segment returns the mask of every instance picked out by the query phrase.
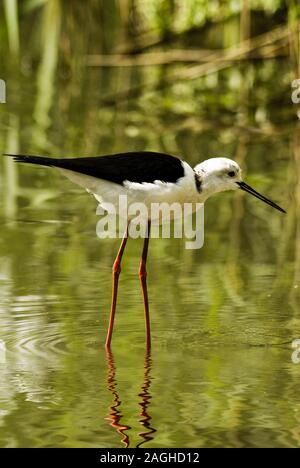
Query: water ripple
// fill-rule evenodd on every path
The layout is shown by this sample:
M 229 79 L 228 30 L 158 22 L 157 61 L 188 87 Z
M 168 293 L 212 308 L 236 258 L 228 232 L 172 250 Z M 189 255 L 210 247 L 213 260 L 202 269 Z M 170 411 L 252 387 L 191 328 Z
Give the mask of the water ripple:
M 49 305 L 57 304 L 58 300 L 54 295 L 47 296 L 31 295 L 29 296 L 17 296 L 12 304 L 7 308 L 1 311 L 2 333 L 1 338 L 5 344 L 9 355 L 13 355 L 22 356 L 31 355 L 50 361 L 54 356 L 65 355 L 68 351 L 65 333 L 61 329 L 61 323 L 49 323 L 49 315 L 46 310 Z

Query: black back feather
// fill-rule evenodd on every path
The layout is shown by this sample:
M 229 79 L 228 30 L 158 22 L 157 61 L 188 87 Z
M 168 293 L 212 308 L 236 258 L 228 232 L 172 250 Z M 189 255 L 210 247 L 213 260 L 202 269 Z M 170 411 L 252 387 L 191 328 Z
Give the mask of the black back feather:
M 156 180 L 160 180 L 164 182 L 171 182 L 175 183 L 178 179 L 184 176 L 184 169 L 181 160 L 176 157 L 167 154 L 152 152 L 131 152 L 95 157 L 57 159 L 38 156 L 14 155 L 5 155 L 13 157 L 15 161 L 20 162 L 67 169 L 75 172 L 110 181 L 122 185 L 124 181 L 128 181 L 140 183 L 145 182 L 151 183 Z

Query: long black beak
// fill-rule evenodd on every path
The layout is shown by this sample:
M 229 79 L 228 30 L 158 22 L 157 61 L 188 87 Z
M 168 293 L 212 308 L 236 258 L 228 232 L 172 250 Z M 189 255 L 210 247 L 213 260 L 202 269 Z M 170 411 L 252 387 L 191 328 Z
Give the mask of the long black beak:
M 280 211 L 284 213 L 286 213 L 286 211 L 276 204 L 262 195 L 244 182 L 237 182 L 238 185 L 241 190 L 245 191 L 250 194 L 261 200 L 267 204 Z

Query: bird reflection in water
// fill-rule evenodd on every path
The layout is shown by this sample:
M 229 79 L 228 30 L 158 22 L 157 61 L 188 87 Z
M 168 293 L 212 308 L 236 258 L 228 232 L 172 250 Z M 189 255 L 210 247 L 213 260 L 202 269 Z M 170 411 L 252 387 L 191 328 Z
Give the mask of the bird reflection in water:
M 139 397 L 141 397 L 141 401 L 138 403 L 141 408 L 141 412 L 138 414 L 142 417 L 139 421 L 141 425 L 146 429 L 138 435 L 142 438 L 140 443 L 136 445 L 137 448 L 142 446 L 145 443 L 154 439 L 153 434 L 157 431 L 151 425 L 151 421 L 152 417 L 148 414 L 148 407 L 150 404 L 152 397 L 149 392 L 151 383 L 151 374 L 150 376 L 151 368 L 151 363 L 152 365 L 150 350 L 146 351 L 144 366 L 144 377 L 143 384 L 141 388 L 141 392 L 139 393 Z
M 120 434 L 122 444 L 127 448 L 130 444 L 130 440 L 127 431 L 131 429 L 131 427 L 122 423 L 123 414 L 120 409 L 121 403 L 122 403 L 117 389 L 116 368 L 111 350 L 107 350 L 106 355 L 108 368 L 107 381 L 107 387 L 113 396 L 113 401 L 109 409 L 108 415 L 106 419 L 110 421 L 110 425 Z M 140 393 L 137 395 L 140 399 L 138 403 L 141 409 L 139 413 L 140 419 L 137 421 L 146 429 L 138 434 L 142 440 L 135 447 L 140 447 L 147 442 L 151 441 L 153 438 L 153 434 L 157 431 L 151 425 L 151 417 L 148 411 L 151 400 L 151 394 L 149 393 L 151 382 L 151 363 L 152 365 L 150 350 L 149 348 L 146 352 L 144 363 L 144 375 Z
M 121 404 L 121 401 L 117 390 L 116 375 L 116 368 L 115 366 L 112 352 L 110 350 L 106 350 L 106 355 L 108 368 L 107 381 L 107 386 L 108 390 L 112 393 L 113 397 L 113 401 L 109 409 L 109 413 L 106 419 L 110 420 L 110 424 L 121 436 L 121 440 L 125 447 L 129 447 L 129 436 L 124 432 L 132 428 L 129 426 L 123 425 L 119 422 L 121 422 L 122 414 L 119 408 Z

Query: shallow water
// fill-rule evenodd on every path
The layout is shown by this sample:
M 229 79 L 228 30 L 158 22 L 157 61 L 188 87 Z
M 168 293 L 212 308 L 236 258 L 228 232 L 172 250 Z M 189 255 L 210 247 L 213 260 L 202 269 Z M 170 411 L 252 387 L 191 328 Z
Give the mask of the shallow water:
M 22 77 L 14 77 L 15 64 L 5 63 L 4 71 L 14 92 L 0 109 L 0 151 L 31 154 L 92 155 L 121 151 L 151 149 L 180 155 L 192 164 L 211 156 L 225 155 L 237 160 L 243 167 L 248 182 L 288 210 L 285 216 L 251 197 L 240 193 L 217 195 L 205 205 L 205 245 L 198 251 L 185 250 L 183 240 L 151 240 L 148 273 L 153 345 L 151 355 L 145 352 L 142 298 L 137 274 L 141 241 L 129 241 L 123 263 L 112 355 L 107 355 L 103 347 L 108 319 L 111 290 L 111 268 L 119 241 L 96 239 L 96 202 L 89 196 L 53 170 L 17 165 L 7 159 L 1 161 L 0 250 L 0 447 L 191 447 L 300 446 L 299 364 L 292 363 L 292 342 L 300 337 L 299 301 L 300 279 L 299 173 L 300 169 L 299 132 L 295 111 L 289 99 L 288 63 L 284 60 L 245 65 L 215 76 L 215 88 L 209 80 L 198 80 L 144 94 L 140 98 L 106 106 L 101 105 L 101 98 L 137 80 L 146 84 L 150 76 L 143 70 L 89 70 L 89 84 L 83 90 L 63 75 L 52 76 L 50 69 L 44 91 L 39 78 L 42 69 L 24 61 Z M 154 67 L 151 76 L 158 77 L 168 72 L 165 68 Z M 250 76 L 249 80 L 242 84 L 242 76 Z

